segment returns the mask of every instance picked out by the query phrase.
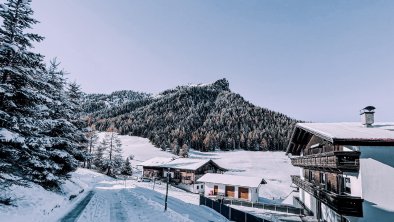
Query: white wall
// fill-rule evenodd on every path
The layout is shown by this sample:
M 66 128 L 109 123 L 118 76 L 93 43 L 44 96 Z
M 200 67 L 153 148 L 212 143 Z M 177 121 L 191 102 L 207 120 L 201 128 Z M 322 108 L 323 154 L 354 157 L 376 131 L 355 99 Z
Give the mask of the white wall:
M 394 217 L 394 147 L 374 146 L 362 146 L 358 148 L 361 150 L 360 163 L 359 179 L 355 181 L 355 193 L 361 193 L 361 197 L 364 199 L 363 206 L 363 218 L 346 217 L 353 222 L 375 221 L 384 222 L 392 222 Z
M 204 196 L 208 196 L 212 195 L 214 190 L 214 186 L 217 185 L 218 187 L 218 193 L 225 195 L 225 185 L 223 184 L 205 183 L 204 192 Z M 258 188 L 249 188 L 248 202 L 249 201 L 254 202 L 258 202 Z M 234 185 L 230 185 L 228 186 L 233 186 L 235 187 L 234 194 L 234 199 L 238 199 L 238 190 L 239 186 Z
M 189 191 L 195 193 L 204 193 L 204 187 L 205 187 L 204 183 L 200 183 L 192 184 L 189 185 L 187 184 L 180 183 L 175 186 Z

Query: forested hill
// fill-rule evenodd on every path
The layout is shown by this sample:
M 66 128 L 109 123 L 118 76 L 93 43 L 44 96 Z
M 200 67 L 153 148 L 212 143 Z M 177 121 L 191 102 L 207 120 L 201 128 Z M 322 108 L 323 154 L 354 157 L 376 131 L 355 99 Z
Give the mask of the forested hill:
M 243 99 L 240 95 L 230 91 L 227 79 L 221 79 L 212 84 L 181 86 L 165 91 L 154 97 L 146 96 L 105 109 L 91 113 L 94 125 L 99 131 L 104 131 L 111 127 L 116 127 L 120 133 L 149 138 L 153 144 L 164 149 L 170 148 L 176 154 L 184 153 L 188 147 L 204 151 L 209 151 L 215 149 L 230 150 L 235 149 L 258 150 L 284 150 L 287 145 L 290 133 L 296 121 L 280 113 L 256 106 Z

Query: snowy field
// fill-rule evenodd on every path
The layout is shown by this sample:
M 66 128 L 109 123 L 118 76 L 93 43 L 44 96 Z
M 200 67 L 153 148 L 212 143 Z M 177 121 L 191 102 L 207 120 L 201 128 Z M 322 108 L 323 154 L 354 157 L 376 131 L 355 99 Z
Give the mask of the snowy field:
M 227 221 L 223 217 L 207 207 L 197 205 L 199 198 L 197 194 L 188 193 L 177 188 L 170 187 L 169 193 L 168 212 L 163 212 L 164 204 L 165 184 L 155 184 L 153 189 L 153 182 L 138 182 L 134 180 L 117 180 L 86 169 L 79 168 L 76 172 L 72 173 L 71 179 L 62 186 L 62 193 L 55 193 L 47 191 L 34 184 L 30 188 L 18 187 L 13 187 L 12 195 L 17 198 L 15 203 L 18 207 L 8 207 L 0 206 L 0 222 L 11 221 L 56 221 L 73 212 L 84 202 L 84 198 L 92 193 L 90 201 L 86 202 L 81 208 L 76 221 L 82 222 L 101 221 Z M 299 173 L 297 169 L 290 164 L 290 160 L 285 156 L 284 152 L 266 152 L 236 151 L 224 152 L 220 151 L 207 153 L 191 150 L 189 158 L 204 158 L 211 159 L 229 170 L 228 174 L 251 176 L 261 176 L 269 183 L 262 186 L 260 192 L 261 200 L 279 202 L 292 191 L 290 175 Z M 134 168 L 138 163 L 154 157 L 173 157 L 174 155 L 154 147 L 147 139 L 133 136 L 120 136 L 123 146 L 124 157 L 132 155 L 135 157 L 131 162 Z M 70 201 L 71 195 L 77 196 Z M 139 170 L 135 169 L 137 174 Z
M 190 158 L 205 158 L 213 160 L 223 167 L 230 170 L 227 174 L 262 177 L 267 181 L 267 184 L 262 186 L 260 190 L 260 197 L 268 199 L 284 199 L 290 194 L 293 189 L 290 187 L 291 183 L 290 175 L 298 175 L 299 171 L 297 167 L 292 166 L 290 160 L 285 154 L 285 152 L 263 152 L 245 151 L 241 150 L 237 151 L 220 151 L 205 153 L 207 152 L 200 152 L 192 149 L 189 153 Z M 132 136 L 120 136 L 123 146 L 123 151 L 125 156 L 134 155 L 135 159 L 131 162 L 134 166 L 141 162 L 154 157 L 170 157 L 175 156 L 168 152 L 162 151 L 151 144 L 148 139 Z

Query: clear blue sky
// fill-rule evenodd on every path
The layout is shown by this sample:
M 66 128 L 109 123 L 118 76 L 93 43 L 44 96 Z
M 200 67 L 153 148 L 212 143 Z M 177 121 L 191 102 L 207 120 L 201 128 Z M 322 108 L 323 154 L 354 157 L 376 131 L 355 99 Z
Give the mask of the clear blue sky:
M 35 48 L 49 58 L 57 56 L 62 62 L 63 67 L 70 73 L 69 78 L 80 83 L 85 92 L 108 92 L 125 89 L 155 93 L 183 84 L 212 82 L 225 76 L 230 82 L 230 88 L 254 104 L 281 112 L 298 119 L 312 121 L 359 121 L 358 111 L 366 105 L 377 106 L 376 121 L 394 121 L 394 0 L 311 1 L 275 0 L 270 1 L 192 0 L 133 1 L 129 0 L 106 1 L 87 0 L 34 0 L 35 17 L 42 22 L 34 30 L 47 38 Z

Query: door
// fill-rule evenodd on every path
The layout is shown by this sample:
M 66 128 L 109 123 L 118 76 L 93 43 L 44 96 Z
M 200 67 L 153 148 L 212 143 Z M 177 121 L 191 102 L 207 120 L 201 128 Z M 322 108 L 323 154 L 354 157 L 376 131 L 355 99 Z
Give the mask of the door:
M 238 198 L 248 200 L 249 198 L 249 188 L 241 187 L 239 187 L 238 190 Z
M 218 186 L 216 185 L 214 185 L 214 195 L 218 195 Z
M 234 186 L 226 186 L 225 189 L 225 196 L 228 197 L 234 197 L 234 192 L 235 194 L 234 190 L 235 190 Z

